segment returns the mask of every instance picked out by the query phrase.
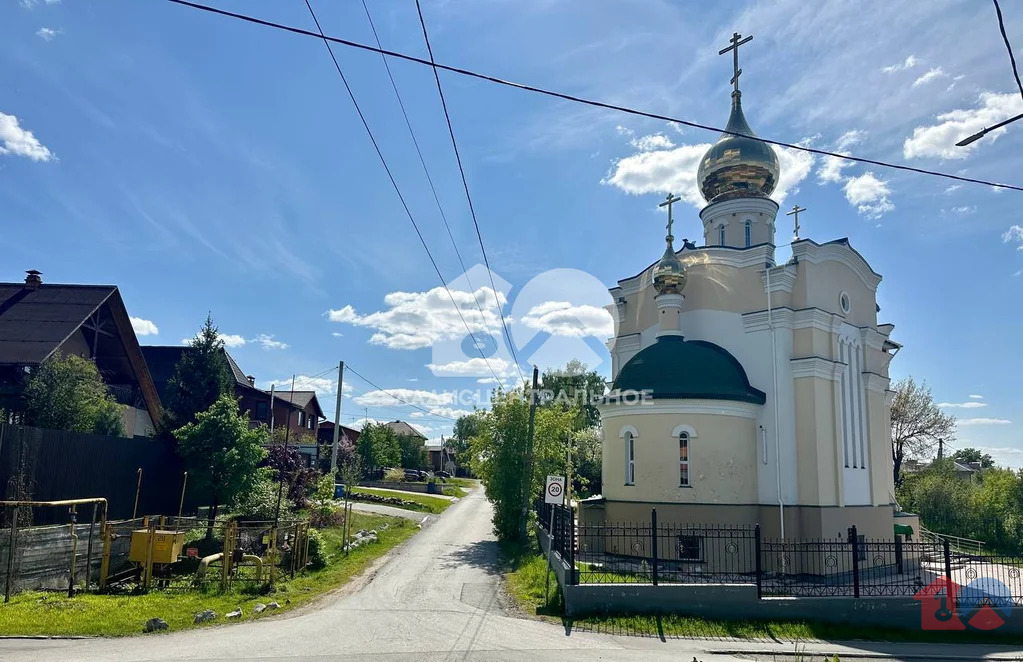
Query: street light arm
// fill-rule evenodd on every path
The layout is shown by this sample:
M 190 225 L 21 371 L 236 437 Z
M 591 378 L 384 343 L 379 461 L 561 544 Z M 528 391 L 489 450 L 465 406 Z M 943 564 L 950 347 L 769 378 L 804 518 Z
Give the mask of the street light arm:
M 978 140 L 988 133 L 1020 119 L 1023 119 L 1023 113 L 1022 113 L 990 127 L 982 129 L 981 131 L 970 136 L 955 144 L 957 147 L 964 147 Z

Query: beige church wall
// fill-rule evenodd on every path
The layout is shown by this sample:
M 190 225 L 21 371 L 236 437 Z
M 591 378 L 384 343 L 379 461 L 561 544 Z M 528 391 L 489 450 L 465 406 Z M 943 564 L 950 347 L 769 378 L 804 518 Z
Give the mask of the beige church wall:
M 857 327 L 877 328 L 875 295 L 851 268 L 840 262 L 829 261 L 815 264 L 805 260 L 800 262 L 798 279 L 805 282 L 805 301 L 793 301 L 799 308 L 815 307 L 844 317 L 846 322 Z M 841 311 L 839 300 L 842 291 L 850 296 L 850 310 L 847 315 Z
M 757 501 L 757 441 L 755 420 L 736 416 L 705 414 L 646 414 L 603 417 L 604 436 L 602 460 L 603 478 L 603 494 L 607 499 L 678 503 L 753 503 Z M 672 432 L 680 424 L 688 425 L 696 431 L 696 436 L 690 439 L 690 487 L 680 487 L 679 482 L 679 442 Z M 631 425 L 639 432 L 635 444 L 635 485 L 625 486 L 625 443 L 620 434 L 624 425 Z
M 798 503 L 804 505 L 838 505 L 838 485 L 834 417 L 834 382 L 816 377 L 795 378 L 796 406 L 796 438 L 799 484 Z
M 885 394 L 868 390 L 866 400 L 870 440 L 870 449 L 871 496 L 874 505 L 888 504 L 893 501 L 894 485 L 891 452 L 889 414 Z
M 810 327 L 793 330 L 793 358 L 801 358 L 815 356 L 835 361 L 835 335 L 831 332 Z

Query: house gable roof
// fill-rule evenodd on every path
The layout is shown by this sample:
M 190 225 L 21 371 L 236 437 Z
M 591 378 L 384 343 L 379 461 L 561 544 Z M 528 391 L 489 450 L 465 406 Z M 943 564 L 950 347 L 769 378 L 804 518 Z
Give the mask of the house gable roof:
M 26 287 L 25 283 L 0 283 L 0 364 L 33 366 L 41 363 L 51 356 L 97 312 L 106 305 L 120 345 L 149 413 L 155 421 L 161 414 L 161 401 L 156 387 L 141 352 L 139 344 L 117 287 L 110 285 L 40 284 L 34 288 Z
M 316 415 L 321 418 L 325 415 L 319 404 L 315 391 L 275 391 L 275 396 L 292 403 L 297 407 L 304 410 L 308 407 L 311 402 L 314 406 Z
M 396 433 L 397 436 L 409 436 L 425 440 L 428 438 L 404 421 L 398 420 L 384 424 Z

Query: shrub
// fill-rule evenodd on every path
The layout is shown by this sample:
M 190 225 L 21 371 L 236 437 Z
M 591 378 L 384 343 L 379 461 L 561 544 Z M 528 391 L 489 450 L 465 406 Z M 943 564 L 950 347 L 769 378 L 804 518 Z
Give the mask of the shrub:
M 388 482 L 405 482 L 405 473 L 403 469 L 399 468 L 394 468 L 392 469 L 388 469 L 384 474 L 384 480 Z
M 310 523 L 312 527 L 318 528 L 328 528 L 341 526 L 344 522 L 344 514 L 343 509 L 332 502 L 320 502 L 317 506 L 310 511 Z
M 329 558 L 324 541 L 320 533 L 314 529 L 309 529 L 309 566 L 311 570 L 320 570 L 327 566 Z
M 279 486 L 264 473 L 263 473 L 250 490 L 239 495 L 233 505 L 233 509 L 239 520 L 246 521 L 269 521 L 275 518 Z M 282 495 L 280 511 L 282 515 L 286 515 L 293 510 L 294 504 L 287 496 Z

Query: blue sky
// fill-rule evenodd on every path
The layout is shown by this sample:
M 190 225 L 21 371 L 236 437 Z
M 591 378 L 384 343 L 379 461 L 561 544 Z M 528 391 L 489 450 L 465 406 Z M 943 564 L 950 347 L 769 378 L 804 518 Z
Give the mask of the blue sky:
M 0 222 L 3 280 L 17 280 L 29 267 L 44 271 L 44 282 L 117 283 L 145 343 L 176 344 L 194 333 L 208 310 L 232 343 L 231 353 L 262 384 L 305 375 L 331 400 L 331 366 L 343 357 L 363 375 L 434 412 L 421 416 L 352 377 L 345 416 L 411 420 L 433 437 L 450 432 L 449 416 L 470 407 L 454 390 L 487 388 L 488 370 L 463 352 L 465 332 L 395 196 L 321 42 L 155 1 L 129 3 L 6 0 L 0 14 Z M 969 1 L 832 3 L 780 2 L 711 3 L 427 0 L 424 8 L 437 60 L 503 77 L 719 126 L 727 120 L 730 59 L 716 55 L 734 30 L 756 36 L 742 52 L 744 107 L 752 127 L 763 136 L 1020 185 L 1023 122 L 966 149 L 951 146 L 963 135 L 1022 111 L 990 3 Z M 678 210 L 676 236 L 701 237 L 693 185 L 697 160 L 714 135 L 441 74 L 484 239 L 521 360 L 547 365 L 580 355 L 606 373 L 604 287 L 643 268 L 660 255 L 664 222 L 656 206 L 669 187 L 687 200 Z M 783 206 L 804 205 L 803 236 L 823 241 L 846 236 L 883 277 L 880 321 L 896 323 L 895 338 L 906 346 L 893 363 L 893 375 L 923 378 L 964 422 L 954 446 L 985 446 L 1004 464 L 1023 465 L 1022 353 L 1023 235 L 1019 193 L 860 165 L 844 167 L 803 154 L 783 153 Z M 446 280 L 462 274 L 378 55 L 336 47 L 338 58 Z M 466 267 L 482 262 L 430 70 L 412 63 L 390 64 Z M 384 48 L 426 56 L 413 2 L 368 0 Z M 361 2 L 314 2 L 326 33 L 369 43 L 373 38 Z M 477 270 L 452 289 L 471 327 L 501 335 L 493 295 L 467 293 L 490 284 Z M 222 7 L 312 29 L 304 2 L 217 2 Z M 1005 6 L 1007 31 L 1023 61 L 1023 10 Z M 515 373 L 506 349 L 498 344 L 489 362 L 502 380 Z

